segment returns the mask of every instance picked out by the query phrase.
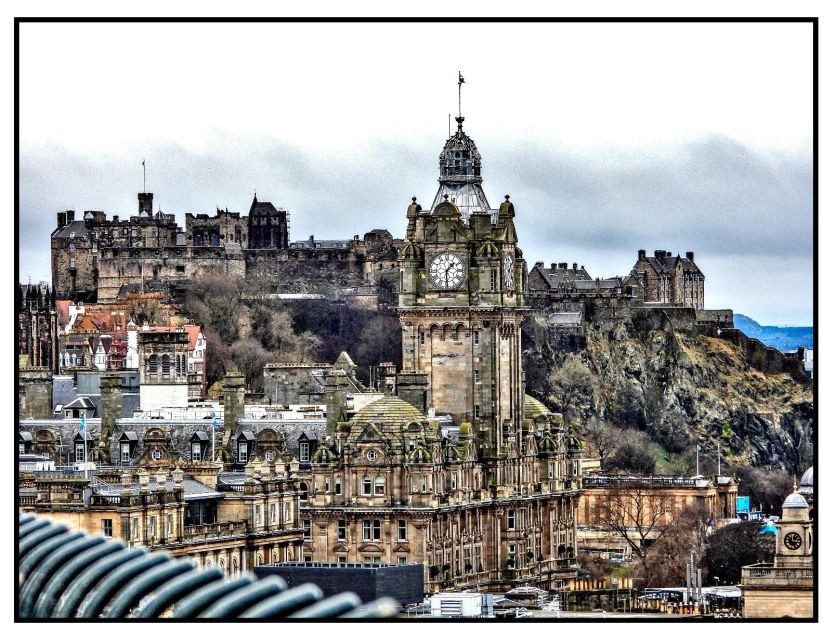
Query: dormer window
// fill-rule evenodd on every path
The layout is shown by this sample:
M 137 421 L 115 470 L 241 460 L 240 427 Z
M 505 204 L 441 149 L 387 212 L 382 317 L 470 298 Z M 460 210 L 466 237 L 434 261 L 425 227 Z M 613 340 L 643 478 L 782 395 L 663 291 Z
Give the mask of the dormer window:
M 248 444 L 245 442 L 238 442 L 238 461 L 244 463 L 248 461 Z
M 299 445 L 299 458 L 300 462 L 309 462 L 309 442 L 300 442 Z

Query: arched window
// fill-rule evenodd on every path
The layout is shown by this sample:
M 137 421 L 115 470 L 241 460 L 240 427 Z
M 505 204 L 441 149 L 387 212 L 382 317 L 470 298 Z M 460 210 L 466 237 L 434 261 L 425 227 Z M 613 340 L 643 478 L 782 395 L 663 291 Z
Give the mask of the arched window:
M 163 376 L 169 376 L 171 368 L 171 361 L 169 356 L 166 353 L 161 359 L 162 372 Z
M 308 486 L 305 482 L 301 482 L 299 486 L 300 492 L 300 501 L 304 502 L 308 500 Z
M 367 496 L 372 495 L 372 481 L 369 476 L 365 475 L 362 479 L 362 494 Z
M 337 495 L 341 495 L 342 491 L 342 480 L 341 476 L 336 476 L 334 483 L 335 494 Z
M 374 495 L 380 496 L 385 494 L 385 482 L 383 476 L 376 476 L 374 480 Z
M 158 356 L 154 354 L 150 356 L 148 363 L 149 371 L 151 373 L 156 373 L 158 370 Z

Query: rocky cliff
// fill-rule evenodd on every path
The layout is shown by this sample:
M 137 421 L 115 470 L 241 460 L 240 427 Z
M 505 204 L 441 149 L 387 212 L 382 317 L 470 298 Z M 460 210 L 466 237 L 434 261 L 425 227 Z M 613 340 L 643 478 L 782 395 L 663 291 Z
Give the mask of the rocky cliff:
M 566 336 L 553 330 L 541 314 L 530 315 L 525 322 L 524 362 L 527 374 L 527 391 L 582 424 L 595 417 L 615 426 L 646 432 L 673 464 L 663 470 L 684 472 L 679 463 L 690 468 L 698 443 L 703 444 L 703 459 L 714 460 L 717 445 L 721 447 L 726 466 L 763 466 L 799 473 L 813 463 L 812 442 L 814 403 L 812 387 L 795 381 L 788 374 L 768 375 L 753 368 L 738 347 L 722 339 L 674 329 L 670 321 L 661 311 L 637 314 L 606 332 L 589 326 Z M 703 472 L 713 471 L 703 463 Z

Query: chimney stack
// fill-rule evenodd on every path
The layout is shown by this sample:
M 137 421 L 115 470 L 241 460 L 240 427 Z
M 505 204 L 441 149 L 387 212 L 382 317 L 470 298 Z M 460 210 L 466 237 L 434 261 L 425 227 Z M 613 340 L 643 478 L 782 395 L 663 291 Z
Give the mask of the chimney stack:
M 646 258 L 646 250 L 642 249 L 638 249 L 638 260 L 645 260 Z
M 573 265 L 573 271 L 577 271 L 578 270 L 578 266 L 577 262 L 574 262 Z
M 694 253 L 693 251 L 690 251 L 686 252 L 686 257 L 689 261 L 693 262 L 694 260 Z

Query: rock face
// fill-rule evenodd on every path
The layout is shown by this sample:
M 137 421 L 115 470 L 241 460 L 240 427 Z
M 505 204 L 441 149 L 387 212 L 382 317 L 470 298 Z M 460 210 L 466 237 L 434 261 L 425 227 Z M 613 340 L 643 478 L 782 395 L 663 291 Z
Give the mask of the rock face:
M 673 458 L 688 455 L 701 442 L 711 453 L 720 445 L 727 464 L 773 467 L 797 474 L 813 464 L 812 440 L 814 403 L 812 387 L 795 381 L 788 374 L 763 374 L 748 363 L 738 347 L 718 337 L 709 337 L 690 331 L 677 331 L 661 311 L 639 314 L 606 331 L 585 324 L 578 335 L 564 335 L 550 329 L 543 316 L 530 314 L 524 322 L 524 363 L 528 394 L 547 400 L 554 410 L 565 412 L 581 423 L 595 416 L 616 426 L 643 430 Z

